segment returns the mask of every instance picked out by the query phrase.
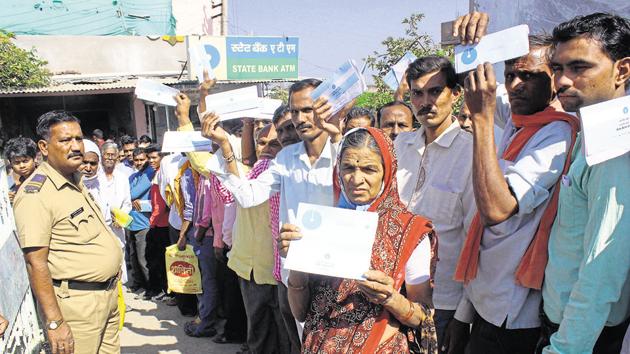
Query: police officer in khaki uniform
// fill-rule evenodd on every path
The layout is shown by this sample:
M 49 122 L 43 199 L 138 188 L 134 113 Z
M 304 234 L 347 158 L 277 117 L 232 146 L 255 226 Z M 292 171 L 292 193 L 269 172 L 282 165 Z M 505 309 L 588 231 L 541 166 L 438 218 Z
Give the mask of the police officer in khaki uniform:
M 45 320 L 47 335 L 53 353 L 119 353 L 119 312 L 117 304 L 117 282 L 122 260 L 121 248 L 117 239 L 106 225 L 98 206 L 81 181 L 78 169 L 82 162 L 83 150 L 82 133 L 78 118 L 62 111 L 53 111 L 40 116 L 37 123 L 38 146 L 46 160 L 26 181 L 16 196 L 14 206 L 15 217 L 20 243 L 24 253 L 31 284 Z

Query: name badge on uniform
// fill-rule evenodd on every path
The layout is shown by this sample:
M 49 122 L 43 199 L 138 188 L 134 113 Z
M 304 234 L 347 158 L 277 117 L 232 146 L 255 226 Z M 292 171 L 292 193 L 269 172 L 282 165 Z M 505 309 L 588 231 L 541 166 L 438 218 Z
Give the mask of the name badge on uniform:
M 71 213 L 70 217 L 73 218 L 74 218 L 82 213 L 83 213 L 84 209 L 85 208 L 81 207 L 80 208 Z
M 562 175 L 561 180 L 562 184 L 566 187 L 571 187 L 572 182 L 571 181 L 570 177 L 569 177 L 566 175 Z

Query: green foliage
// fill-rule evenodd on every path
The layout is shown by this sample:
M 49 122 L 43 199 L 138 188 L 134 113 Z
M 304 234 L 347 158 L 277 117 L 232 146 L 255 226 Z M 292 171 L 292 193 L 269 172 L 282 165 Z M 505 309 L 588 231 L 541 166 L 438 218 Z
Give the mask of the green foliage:
M 357 107 L 362 107 L 371 109 L 375 111 L 383 105 L 393 100 L 393 96 L 391 92 L 365 92 L 358 97 L 357 97 L 355 105 Z
M 378 91 L 384 93 L 388 92 L 391 94 L 389 87 L 384 83 L 382 79 L 387 73 L 393 65 L 397 63 L 407 51 L 410 51 L 418 57 L 430 55 L 440 55 L 451 56 L 451 51 L 445 51 L 433 42 L 429 35 L 420 31 L 420 23 L 424 18 L 424 14 L 416 13 L 402 20 L 402 24 L 406 26 L 405 35 L 399 38 L 388 37 L 381 43 L 386 49 L 381 53 L 376 51 L 365 59 L 367 67 L 375 71 L 374 80 Z
M 281 86 L 275 86 L 270 90 L 269 94 L 269 98 L 282 100 L 283 104 L 288 104 L 288 89 L 284 88 Z
M 37 57 L 34 49 L 29 50 L 25 50 L 18 47 L 11 41 L 15 36 L 11 33 L 0 31 L 0 88 L 4 89 L 23 88 L 33 88 L 47 86 L 50 82 L 51 73 L 47 70 L 45 66 L 47 62 Z

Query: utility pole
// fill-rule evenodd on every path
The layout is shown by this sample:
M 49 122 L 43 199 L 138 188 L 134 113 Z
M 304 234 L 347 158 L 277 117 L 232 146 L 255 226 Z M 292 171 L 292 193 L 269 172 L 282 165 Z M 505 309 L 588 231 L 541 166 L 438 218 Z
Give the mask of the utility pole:
M 228 0 L 211 0 L 212 8 L 211 17 L 212 25 L 212 36 L 228 36 Z
M 228 0 L 222 0 L 222 6 L 221 27 L 221 35 L 223 36 L 227 36 L 228 34 Z

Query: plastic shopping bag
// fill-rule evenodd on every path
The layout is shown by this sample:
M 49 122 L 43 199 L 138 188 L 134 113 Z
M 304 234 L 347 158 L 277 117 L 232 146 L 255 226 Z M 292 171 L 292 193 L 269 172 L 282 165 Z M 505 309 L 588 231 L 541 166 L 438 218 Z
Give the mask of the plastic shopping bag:
M 126 311 L 126 306 L 123 293 L 122 283 L 120 280 L 117 283 L 118 297 L 118 307 L 120 315 L 119 330 L 123 329 Z
M 168 285 L 168 292 L 174 292 L 184 294 L 198 294 L 202 293 L 202 288 L 201 277 L 198 264 L 198 260 L 191 245 L 187 245 L 185 251 L 180 251 L 175 244 L 166 248 L 165 258 L 166 262 L 167 279 Z

